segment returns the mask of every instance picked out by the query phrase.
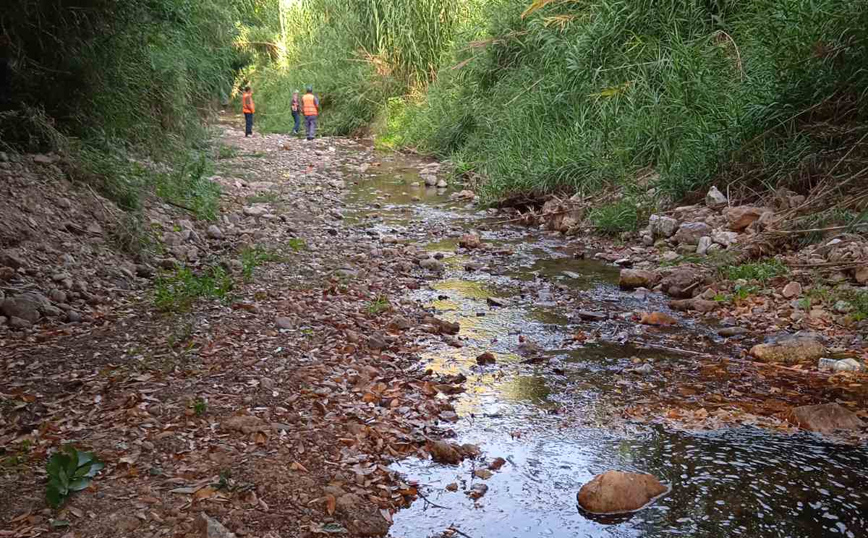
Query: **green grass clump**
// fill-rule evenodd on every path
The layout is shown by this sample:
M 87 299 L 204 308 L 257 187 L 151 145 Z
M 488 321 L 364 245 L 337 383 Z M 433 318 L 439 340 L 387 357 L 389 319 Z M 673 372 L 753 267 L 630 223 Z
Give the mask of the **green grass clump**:
M 635 231 L 639 228 L 640 222 L 639 210 L 636 203 L 630 200 L 625 200 L 593 209 L 590 213 L 588 218 L 597 231 L 609 235 L 616 235 L 622 232 Z
M 265 203 L 274 203 L 279 201 L 280 197 L 277 193 L 269 192 L 265 192 L 254 195 L 247 196 L 247 200 L 248 204 Z
M 217 158 L 221 160 L 228 159 L 233 159 L 239 155 L 238 149 L 236 147 L 228 145 L 220 144 L 218 147 L 218 153 Z
M 378 315 L 384 312 L 391 310 L 392 306 L 387 297 L 383 296 L 379 296 L 374 300 L 371 301 L 366 305 L 365 310 L 368 314 L 373 315 Z
M 860 290 L 848 290 L 838 295 L 837 299 L 842 300 L 848 303 L 852 309 L 849 313 L 849 318 L 854 321 L 860 321 L 868 319 L 868 291 Z
M 304 239 L 300 238 L 290 238 L 287 243 L 287 246 L 292 250 L 297 253 L 308 248 L 306 243 Z
M 281 256 L 275 252 L 260 246 L 255 246 L 251 247 L 246 247 L 241 251 L 240 256 L 242 267 L 242 274 L 245 280 L 251 280 L 255 269 L 263 264 L 282 260 Z
M 721 267 L 720 271 L 723 277 L 730 280 L 739 280 L 741 279 L 749 281 L 754 280 L 764 283 L 775 277 L 782 276 L 789 274 L 789 268 L 781 261 L 777 259 L 771 259 L 763 261 L 738 265 L 729 265 Z
M 167 312 L 181 312 L 188 311 L 193 304 L 201 298 L 220 299 L 226 299 L 234 287 L 234 283 L 231 277 L 220 267 L 212 267 L 197 275 L 189 267 L 180 267 L 176 271 L 159 275 L 155 282 L 154 299 L 155 305 L 161 310 Z

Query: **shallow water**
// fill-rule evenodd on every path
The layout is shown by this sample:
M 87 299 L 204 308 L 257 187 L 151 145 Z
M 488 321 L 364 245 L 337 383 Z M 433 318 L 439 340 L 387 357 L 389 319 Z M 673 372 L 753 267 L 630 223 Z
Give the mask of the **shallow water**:
M 650 333 L 632 324 L 624 314 L 636 309 L 666 310 L 661 297 L 626 294 L 616 288 L 618 269 L 613 266 L 572 257 L 561 240 L 526 228 L 490 225 L 482 212 L 449 201 L 447 192 L 411 186 L 419 181 L 412 159 L 384 155 L 381 166 L 368 172 L 349 199 L 352 222 L 378 233 L 396 233 L 432 252 L 444 253 L 447 272 L 411 296 L 440 317 L 461 323 L 462 349 L 435 344 L 425 355 L 422 367 L 444 374 L 465 373 L 467 391 L 453 403 L 460 419 L 449 426 L 459 442 L 480 444 L 488 461 L 503 456 L 509 462 L 485 482 L 489 492 L 476 502 L 464 495 L 479 479 L 473 477 L 475 461 L 467 460 L 460 466 L 443 466 L 427 460 L 406 460 L 393 467 L 419 483 L 424 497 L 396 515 L 390 536 L 408 538 L 438 536 L 451 527 L 472 538 L 610 536 L 729 536 L 762 537 L 868 536 L 868 449 L 835 445 L 809 434 L 786 436 L 747 427 L 699 434 L 629 423 L 620 418 L 619 408 L 630 395 L 630 386 L 618 374 L 636 357 L 664 368 L 667 361 L 690 360 L 645 348 L 656 339 L 664 344 L 671 334 L 664 331 Z M 609 468 L 652 473 L 671 486 L 670 493 L 631 518 L 613 523 L 587 519 L 576 509 L 576 495 L 582 484 Z M 481 226 L 484 241 L 512 251 L 507 255 L 473 254 L 488 270 L 467 273 L 463 266 L 472 256 L 455 254 L 460 232 Z M 609 314 L 609 319 L 597 324 L 603 337 L 583 344 L 574 342 L 572 335 L 588 326 L 575 315 L 577 301 Z M 709 342 L 711 330 L 685 322 L 678 335 Z M 498 365 L 477 367 L 475 357 L 486 350 L 496 354 Z M 488 305 L 489 298 L 503 299 L 504 307 Z M 455 493 L 445 490 L 453 482 L 460 486 Z M 543 356 L 544 360 L 526 363 L 531 356 Z

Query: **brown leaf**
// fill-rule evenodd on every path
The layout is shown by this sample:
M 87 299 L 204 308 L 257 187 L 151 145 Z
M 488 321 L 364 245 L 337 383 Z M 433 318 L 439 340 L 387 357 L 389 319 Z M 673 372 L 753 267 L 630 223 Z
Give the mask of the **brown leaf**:
M 328 515 L 333 515 L 336 509 L 336 497 L 331 494 L 327 494 L 325 498 L 326 500 L 326 507 Z
M 309 472 L 301 463 L 297 462 L 293 462 L 290 466 L 290 470 L 305 472 L 305 473 Z

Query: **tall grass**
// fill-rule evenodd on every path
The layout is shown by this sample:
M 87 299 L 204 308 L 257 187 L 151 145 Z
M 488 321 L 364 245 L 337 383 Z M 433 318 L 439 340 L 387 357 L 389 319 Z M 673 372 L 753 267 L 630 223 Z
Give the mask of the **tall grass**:
M 423 88 L 434 76 L 451 48 L 459 19 L 470 3 L 459 0 L 360 0 L 354 3 L 335 0 L 301 0 L 281 8 L 281 31 L 278 37 L 280 54 L 277 59 L 269 58 L 251 76 L 258 92 L 263 129 L 286 132 L 292 127 L 290 107 L 292 92 L 311 84 L 320 97 L 323 111 L 321 126 L 326 133 L 351 134 L 367 129 L 389 98 Z
M 463 167 L 487 177 L 486 194 L 493 199 L 514 193 L 593 190 L 607 184 L 636 186 L 636 177 L 650 169 L 660 175 L 654 186 L 678 199 L 716 179 L 772 186 L 804 177 L 803 171 L 824 149 L 852 146 L 868 125 L 868 32 L 868 3 L 852 0 L 665 1 L 627 0 L 534 2 L 541 7 L 526 15 L 529 0 L 489 0 L 485 39 L 457 45 L 456 65 L 442 67 L 424 99 L 407 98 L 390 106 L 384 138 L 394 145 L 405 145 L 456 160 Z M 847 124 L 844 128 L 816 129 L 817 124 Z

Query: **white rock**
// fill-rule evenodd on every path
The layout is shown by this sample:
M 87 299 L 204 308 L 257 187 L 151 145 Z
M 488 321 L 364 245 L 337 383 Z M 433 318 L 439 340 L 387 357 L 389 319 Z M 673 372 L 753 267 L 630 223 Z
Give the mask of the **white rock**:
M 702 236 L 699 240 L 696 251 L 697 254 L 702 255 L 706 255 L 710 246 L 712 245 L 712 241 L 711 237 L 707 236 Z
M 678 228 L 678 221 L 674 218 L 658 215 L 651 215 L 649 219 L 649 229 L 654 237 L 663 237 L 668 238 L 675 234 L 675 233 Z
M 705 202 L 707 207 L 714 208 L 719 208 L 725 206 L 728 202 L 727 198 L 716 186 L 712 186 L 708 192 L 705 198 Z
M 728 247 L 734 244 L 738 241 L 738 233 L 729 231 L 714 231 L 711 236 L 714 243 L 721 245 L 725 247 Z

